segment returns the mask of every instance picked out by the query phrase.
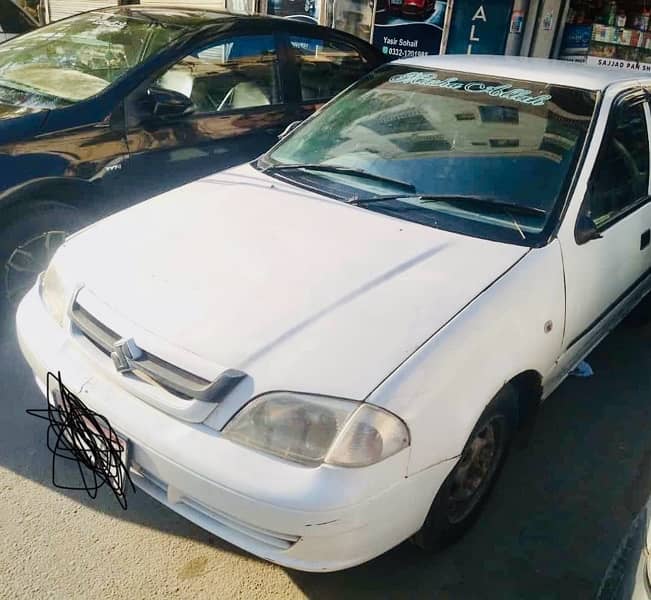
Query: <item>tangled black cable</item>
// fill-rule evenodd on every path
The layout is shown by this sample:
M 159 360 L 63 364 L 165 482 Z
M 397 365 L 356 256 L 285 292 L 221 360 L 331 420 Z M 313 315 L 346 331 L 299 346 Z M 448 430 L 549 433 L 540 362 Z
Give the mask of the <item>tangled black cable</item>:
M 47 409 L 28 409 L 27 414 L 49 421 L 47 433 L 47 447 L 53 454 L 52 471 L 52 483 L 57 488 L 71 490 L 85 490 L 91 498 L 95 499 L 101 486 L 108 485 L 122 508 L 127 510 L 127 481 L 135 493 L 135 488 L 123 460 L 126 442 L 118 436 L 105 417 L 91 410 L 63 384 L 60 372 L 57 376 L 50 372 L 47 376 Z M 77 463 L 83 485 L 73 487 L 60 484 L 57 480 L 56 469 L 57 459 L 71 460 Z M 49 400 L 54 399 L 55 407 Z

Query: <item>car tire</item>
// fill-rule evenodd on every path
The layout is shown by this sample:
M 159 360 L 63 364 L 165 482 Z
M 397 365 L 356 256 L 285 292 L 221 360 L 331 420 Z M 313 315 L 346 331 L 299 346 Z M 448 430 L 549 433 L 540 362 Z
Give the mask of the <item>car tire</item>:
M 55 251 L 67 236 L 82 226 L 82 217 L 79 210 L 71 206 L 56 202 L 44 201 L 21 206 L 19 212 L 15 212 L 12 219 L 0 229 L 0 317 L 5 316 L 14 308 L 33 284 L 38 274 L 45 269 Z
M 479 515 L 501 469 L 518 422 L 518 395 L 516 389 L 508 383 L 487 406 L 470 435 L 458 461 L 440 488 L 431 506 L 423 526 L 412 538 L 412 542 L 426 551 L 433 552 L 441 549 L 458 540 L 473 524 Z M 485 471 L 479 479 L 477 468 L 481 466 Z

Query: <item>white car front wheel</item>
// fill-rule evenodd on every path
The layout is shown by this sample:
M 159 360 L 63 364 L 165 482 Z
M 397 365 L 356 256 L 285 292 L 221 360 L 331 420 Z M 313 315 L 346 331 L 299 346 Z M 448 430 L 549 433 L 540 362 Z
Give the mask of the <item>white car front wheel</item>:
M 508 383 L 488 405 L 472 432 L 457 463 L 439 490 L 422 528 L 411 538 L 415 544 L 427 551 L 434 551 L 444 547 L 460 538 L 476 519 L 498 475 L 505 458 L 518 421 L 518 395 L 516 389 Z

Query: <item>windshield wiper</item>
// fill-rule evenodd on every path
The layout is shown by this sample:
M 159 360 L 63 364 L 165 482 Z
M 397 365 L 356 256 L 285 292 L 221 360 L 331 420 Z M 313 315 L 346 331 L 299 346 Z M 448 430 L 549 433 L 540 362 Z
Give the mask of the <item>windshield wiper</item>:
M 487 206 L 492 206 L 510 211 L 521 215 L 536 216 L 546 216 L 547 213 L 543 209 L 499 200 L 489 196 L 467 195 L 423 195 L 419 196 L 421 203 L 444 202 L 466 202 L 480 204 Z
M 270 165 L 261 170 L 264 173 L 300 169 L 329 172 L 360 177 L 399 186 L 403 188 L 408 192 L 415 192 L 416 188 L 412 184 L 366 171 L 362 169 L 335 165 L 331 165 L 319 163 L 306 163 L 302 164 L 292 164 Z M 404 194 L 399 195 L 404 197 Z
M 414 194 L 413 196 L 402 194 L 403 195 L 395 194 L 362 198 L 354 196 L 346 200 L 347 204 L 360 205 L 393 200 L 399 200 L 409 198 L 415 198 L 421 203 L 427 203 L 446 202 L 450 203 L 457 202 L 462 202 L 475 203 L 479 204 L 500 210 L 510 219 L 523 240 L 526 240 L 526 236 L 520 224 L 514 216 L 514 214 L 529 216 L 546 216 L 546 212 L 539 208 L 502 201 L 489 196 L 469 195 L 450 195 Z
M 394 200 L 413 198 L 423 203 L 450 202 L 462 202 L 475 203 L 510 211 L 521 215 L 536 216 L 546 216 L 546 212 L 538 208 L 502 201 L 489 196 L 469 195 L 450 195 L 416 194 L 412 195 L 402 194 L 395 194 L 391 195 L 385 195 L 362 198 L 354 196 L 346 200 L 347 203 L 357 205 Z

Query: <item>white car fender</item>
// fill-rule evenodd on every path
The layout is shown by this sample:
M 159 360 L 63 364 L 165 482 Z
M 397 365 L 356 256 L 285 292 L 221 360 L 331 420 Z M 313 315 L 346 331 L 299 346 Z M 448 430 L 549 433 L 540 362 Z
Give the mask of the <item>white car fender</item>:
M 552 369 L 561 349 L 565 313 L 563 269 L 559 243 L 555 240 L 547 246 L 532 250 L 467 306 L 394 371 L 368 398 L 369 402 L 382 406 L 400 416 L 409 427 L 411 438 L 410 474 L 459 455 L 476 423 L 486 406 L 504 385 L 523 372 L 534 371 L 543 379 Z

